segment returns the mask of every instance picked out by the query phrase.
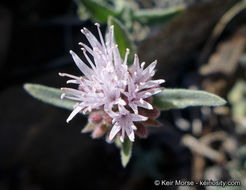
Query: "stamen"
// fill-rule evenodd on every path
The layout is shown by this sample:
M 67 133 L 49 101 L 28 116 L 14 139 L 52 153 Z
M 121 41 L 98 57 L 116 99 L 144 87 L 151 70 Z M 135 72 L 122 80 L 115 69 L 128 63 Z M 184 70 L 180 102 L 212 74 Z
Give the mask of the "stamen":
M 89 47 L 85 44 L 81 42 L 77 43 L 82 46 L 93 56 L 94 56 L 94 54 L 91 48 Z
M 106 54 L 106 48 L 104 40 L 102 36 L 102 34 L 100 28 L 100 24 L 99 23 L 95 23 L 95 24 L 97 27 L 98 32 L 100 39 L 102 45 L 105 52 Z
M 86 52 L 85 48 L 81 48 L 81 50 L 82 50 L 85 57 L 93 69 L 94 71 L 96 69 L 94 65 L 88 56 Z

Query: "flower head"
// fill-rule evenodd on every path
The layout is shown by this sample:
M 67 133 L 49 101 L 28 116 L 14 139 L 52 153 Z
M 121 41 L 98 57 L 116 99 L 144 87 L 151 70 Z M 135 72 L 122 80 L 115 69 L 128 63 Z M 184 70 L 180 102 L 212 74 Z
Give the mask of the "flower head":
M 135 54 L 134 63 L 129 69 L 127 65 L 127 59 L 130 51 L 127 48 L 124 59 L 121 58 L 118 48 L 114 40 L 114 27 L 111 26 L 107 35 L 106 43 L 103 39 L 99 24 L 96 24 L 98 31 L 100 41 L 88 30 L 84 28 L 81 30 L 89 42 L 91 47 L 88 46 L 82 43 L 78 43 L 82 46 L 82 51 L 90 66 L 86 64 L 72 51 L 70 51 L 74 61 L 84 75 L 83 77 L 79 77 L 64 73 L 58 73 L 62 76 L 72 78 L 66 82 L 69 83 L 78 84 L 78 89 L 66 88 L 62 88 L 63 93 L 61 97 L 77 101 L 78 103 L 74 105 L 74 109 L 67 119 L 68 123 L 78 112 L 90 113 L 90 117 L 89 122 L 97 121 L 94 128 L 94 137 L 101 136 L 106 130 L 104 129 L 109 129 L 108 141 L 112 141 L 119 134 L 120 139 L 123 143 L 126 136 L 133 142 L 135 137 L 134 133 L 141 122 L 146 122 L 149 118 L 141 114 L 141 110 L 154 110 L 154 109 L 149 100 L 151 96 L 160 92 L 161 91 L 160 84 L 165 82 L 162 80 L 153 80 L 151 79 L 155 73 L 154 69 L 157 62 L 155 61 L 146 68 L 144 68 L 144 62 L 140 66 L 138 56 Z M 90 59 L 91 56 L 94 60 Z

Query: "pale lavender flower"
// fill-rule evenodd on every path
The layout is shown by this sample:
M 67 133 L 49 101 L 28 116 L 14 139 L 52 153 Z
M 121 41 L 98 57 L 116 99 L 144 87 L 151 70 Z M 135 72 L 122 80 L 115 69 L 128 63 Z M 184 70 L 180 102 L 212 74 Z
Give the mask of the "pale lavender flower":
M 125 133 L 126 133 L 131 141 L 134 141 L 135 136 L 134 135 L 134 130 L 138 130 L 137 129 L 133 122 L 145 121 L 149 118 L 143 116 L 131 113 L 126 109 L 122 106 L 119 106 L 119 111 L 110 115 L 113 119 L 113 121 L 112 121 L 114 125 L 109 135 L 109 140 L 112 140 L 115 136 L 117 133 L 121 131 L 120 139 L 123 143 L 125 137 Z
M 72 78 L 66 82 L 69 83 L 78 84 L 78 89 L 66 88 L 62 88 L 63 93 L 61 97 L 77 101 L 79 102 L 74 107 L 74 109 L 66 121 L 68 122 L 78 113 L 82 111 L 84 114 L 92 112 L 96 110 L 102 110 L 107 115 L 112 118 L 112 121 L 109 132 L 108 140 L 112 141 L 116 135 L 120 135 L 120 140 L 124 143 L 125 133 L 131 141 L 134 141 L 134 131 L 137 129 L 134 123 L 140 122 L 148 120 L 148 117 L 139 114 L 139 107 L 150 110 L 152 110 L 153 106 L 146 99 L 161 91 L 160 84 L 164 82 L 164 80 L 151 80 L 151 79 L 155 73 L 154 69 L 156 65 L 156 61 L 154 62 L 144 69 L 144 63 L 142 63 L 140 67 L 138 57 L 135 55 L 134 63 L 129 70 L 127 66 L 127 59 L 130 51 L 127 48 L 124 60 L 120 56 L 118 48 L 114 40 L 114 29 L 111 25 L 105 43 L 101 33 L 99 24 L 96 24 L 99 33 L 100 43 L 90 31 L 85 28 L 81 30 L 89 42 L 91 47 L 81 43 L 83 53 L 88 62 L 90 67 L 85 64 L 73 51 L 70 51 L 74 61 L 85 77 L 79 77 L 64 73 L 58 73 L 62 76 L 66 76 Z M 93 59 L 92 61 L 87 54 L 87 51 Z

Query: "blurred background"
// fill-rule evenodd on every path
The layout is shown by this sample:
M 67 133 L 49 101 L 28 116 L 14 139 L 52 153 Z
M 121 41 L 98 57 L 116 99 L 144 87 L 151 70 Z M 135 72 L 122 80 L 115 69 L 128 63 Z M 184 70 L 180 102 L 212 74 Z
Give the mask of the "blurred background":
M 232 0 L 110 0 L 65 0 L 61 1 L 35 0 L 9 1 L 4 0 L 0 2 L 0 74 L 1 78 L 0 101 L 0 190 L 101 189 L 123 190 L 158 189 L 154 184 L 154 179 L 180 179 L 198 181 L 202 179 L 223 180 L 241 180 L 241 186 L 228 188 L 241 190 L 246 189 L 246 74 L 246 1 Z M 194 107 L 180 110 L 163 111 L 159 119 L 163 123 L 163 127 L 150 127 L 148 139 L 136 139 L 133 149 L 133 155 L 127 167 L 123 168 L 120 161 L 119 150 L 116 146 L 106 143 L 104 139 L 92 140 L 89 134 L 81 134 L 81 130 L 88 120 L 85 116 L 76 117 L 69 125 L 65 121 L 70 112 L 40 102 L 28 95 L 23 88 L 24 83 L 29 82 L 42 84 L 59 88 L 65 85 L 65 79 L 58 76 L 58 71 L 80 75 L 69 53 L 70 48 L 81 55 L 77 42 L 87 42 L 79 29 L 86 27 L 96 34 L 95 22 L 100 22 L 104 33 L 106 29 L 107 19 L 110 14 L 120 21 L 135 44 L 134 48 L 138 53 L 140 60 L 150 64 L 153 60 L 158 59 L 156 78 L 166 79 L 165 88 L 185 88 L 205 90 L 219 95 L 227 100 L 228 104 L 222 107 Z M 171 186 L 166 189 L 221 189 L 218 187 L 183 187 Z

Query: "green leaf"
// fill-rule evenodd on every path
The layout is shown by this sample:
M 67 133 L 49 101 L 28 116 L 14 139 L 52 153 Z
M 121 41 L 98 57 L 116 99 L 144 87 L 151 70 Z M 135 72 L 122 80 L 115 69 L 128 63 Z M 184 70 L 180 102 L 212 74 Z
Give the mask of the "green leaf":
M 184 11 L 185 7 L 183 6 L 179 6 L 177 7 L 165 9 L 142 9 L 134 12 L 133 15 L 134 19 L 138 20 L 139 21 L 144 24 L 151 25 L 158 24 L 162 24 L 169 21 L 174 17 Z
M 126 5 L 128 3 L 124 0 L 114 0 L 113 2 L 115 6 L 115 8 L 117 11 L 118 12 L 122 12 L 122 11 Z
M 86 11 L 89 11 L 93 19 L 94 19 L 99 22 L 103 23 L 107 22 L 108 17 L 111 16 L 115 16 L 117 17 L 120 13 L 116 11 L 116 9 L 109 4 L 105 3 L 104 1 L 88 0 L 79 0 L 79 4 L 78 2 L 79 7 L 82 6 L 86 7 Z M 83 15 L 80 15 L 81 18 L 83 18 Z M 80 12 L 78 13 L 83 14 L 83 12 Z M 82 4 L 82 5 L 80 4 L 81 2 Z
M 220 97 L 211 93 L 199 90 L 178 89 L 165 89 L 160 93 L 153 97 L 153 105 L 157 107 L 157 108 L 161 110 L 178 109 L 185 108 L 191 106 L 220 106 L 226 104 L 226 101 Z
M 26 83 L 28 84 L 24 84 L 24 89 L 32 96 L 44 102 L 58 107 L 63 108 L 70 110 L 73 110 L 73 106 L 78 102 L 65 99 L 60 99 L 62 92 L 60 89 L 44 86 L 45 85 L 34 84 Z
M 134 53 L 136 50 L 136 48 L 130 35 L 126 27 L 117 19 L 111 16 L 108 19 L 108 30 L 111 25 L 114 25 L 114 31 L 116 44 L 118 44 L 118 48 L 122 59 L 124 59 L 127 47 L 130 51 L 130 53 L 128 59 L 128 65 L 131 65 L 133 62 Z
M 132 150 L 132 142 L 127 138 L 126 137 L 123 143 L 122 142 L 121 151 L 121 160 L 123 167 L 127 167 L 126 166 L 128 163 L 130 159 Z
M 246 85 L 245 81 L 241 80 L 240 80 L 238 81 L 237 81 L 231 90 L 228 95 L 228 99 L 231 104 L 239 103 L 240 102 L 245 100 L 246 96 Z
M 245 70 L 246 66 L 246 53 L 242 54 L 239 61 L 240 63 L 244 68 Z

